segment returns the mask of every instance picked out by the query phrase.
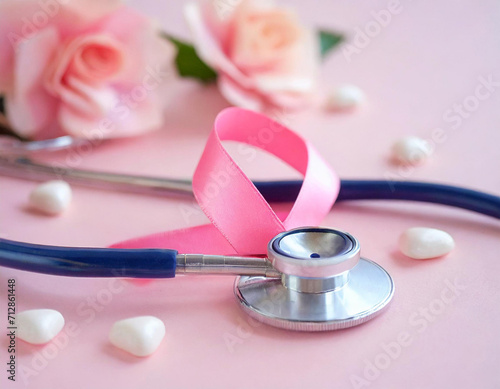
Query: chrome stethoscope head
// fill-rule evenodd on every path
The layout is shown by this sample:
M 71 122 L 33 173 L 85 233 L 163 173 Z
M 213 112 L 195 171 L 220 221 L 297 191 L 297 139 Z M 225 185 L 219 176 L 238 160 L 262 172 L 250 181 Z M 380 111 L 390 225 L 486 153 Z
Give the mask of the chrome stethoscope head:
M 299 228 L 281 233 L 270 241 L 268 247 L 268 257 L 275 269 L 282 273 L 280 278 L 270 278 L 259 276 L 245 276 L 237 278 L 234 288 L 235 294 L 243 310 L 254 318 L 269 325 L 291 330 L 306 331 L 322 331 L 346 328 L 361 324 L 381 313 L 391 300 L 394 293 L 394 284 L 392 278 L 382 267 L 371 261 L 360 257 L 360 244 L 352 235 L 334 229 L 314 227 Z

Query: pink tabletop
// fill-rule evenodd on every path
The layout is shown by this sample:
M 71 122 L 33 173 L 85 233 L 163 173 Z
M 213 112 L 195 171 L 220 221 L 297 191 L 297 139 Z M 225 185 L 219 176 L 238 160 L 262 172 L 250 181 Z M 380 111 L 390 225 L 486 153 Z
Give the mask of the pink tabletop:
M 63 333 L 45 347 L 17 341 L 17 383 L 6 381 L 7 337 L 0 339 L 1 387 L 46 389 L 63 388 L 258 388 L 359 388 L 441 388 L 500 387 L 499 286 L 500 263 L 498 256 L 500 225 L 498 220 L 449 207 L 406 203 L 365 201 L 337 204 L 323 224 L 348 231 L 360 239 L 363 254 L 384 266 L 395 279 L 396 291 L 390 310 L 372 321 L 352 329 L 326 333 L 295 333 L 255 324 L 238 308 L 232 293 L 232 277 L 183 277 L 139 286 L 123 281 L 59 278 L 0 268 L 0 324 L 6 332 L 7 279 L 16 278 L 18 309 L 49 308 L 62 312 L 67 323 Z M 464 2 L 448 1 L 434 2 L 401 1 L 401 11 L 349 58 L 338 49 L 322 66 L 325 88 L 351 83 L 359 86 L 367 94 L 367 104 L 355 113 L 333 114 L 319 110 L 282 117 L 288 125 L 311 141 L 343 178 L 394 178 L 449 183 L 500 194 L 499 164 L 500 124 L 500 18 L 497 1 Z M 72 208 L 60 218 L 45 217 L 26 210 L 27 197 L 35 183 L 1 177 L 0 182 L 0 235 L 6 238 L 44 244 L 105 246 L 127 238 L 208 222 L 203 214 L 189 201 L 92 190 L 75 186 Z M 228 105 L 214 87 L 205 87 L 187 81 L 178 86 L 178 97 L 168 110 L 165 128 L 142 138 L 110 142 L 81 155 L 66 151 L 45 159 L 65 166 L 184 178 L 191 177 L 217 112 Z M 358 32 L 377 19 L 375 13 L 388 8 L 387 2 L 316 1 L 313 6 L 305 2 L 290 1 L 309 24 L 345 31 L 352 43 Z M 155 315 L 165 322 L 167 334 L 159 350 L 149 358 L 136 358 L 111 346 L 107 336 L 114 321 L 136 315 Z M 435 227 L 449 232 L 456 239 L 456 248 L 448 257 L 426 261 L 409 260 L 397 251 L 398 234 L 412 226 Z M 412 134 L 435 142 L 434 157 L 422 167 L 406 170 L 390 164 L 388 157 L 391 144 L 399 137 Z M 181 18 L 181 2 L 162 3 L 149 0 L 131 2 L 158 19 L 168 31 L 188 38 L 188 31 Z M 250 177 L 267 179 L 296 177 L 290 169 L 264 155 L 242 164 Z M 449 113 L 475 93 L 482 80 L 490 78 L 496 82 L 487 98 L 452 122 Z M 436 140 L 436 128 L 443 130 Z

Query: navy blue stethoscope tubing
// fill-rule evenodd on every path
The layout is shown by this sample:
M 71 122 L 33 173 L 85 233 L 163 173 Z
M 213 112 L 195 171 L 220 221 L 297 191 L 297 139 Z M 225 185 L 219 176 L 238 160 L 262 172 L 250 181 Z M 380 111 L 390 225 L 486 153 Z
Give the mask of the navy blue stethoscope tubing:
M 175 276 L 177 251 L 166 249 L 121 249 L 99 248 L 77 248 L 37 245 L 0 239 L 0 266 L 21 270 L 61 276 L 94 277 L 155 278 L 170 278 Z M 396 181 L 342 180 L 338 201 L 359 200 L 399 200 L 435 203 L 461 208 L 500 219 L 500 197 L 477 191 L 459 187 L 431 183 Z M 287 202 L 295 199 L 302 185 L 302 181 L 275 181 L 271 182 L 255 182 L 256 186 L 268 202 Z
M 397 200 L 423 202 L 446 205 L 464 209 L 500 219 L 500 196 L 460 187 L 433 183 L 405 181 L 375 180 L 342 180 L 337 201 L 368 200 Z M 283 202 L 294 201 L 300 190 L 303 181 L 286 181 L 254 182 L 257 188 L 268 202 Z

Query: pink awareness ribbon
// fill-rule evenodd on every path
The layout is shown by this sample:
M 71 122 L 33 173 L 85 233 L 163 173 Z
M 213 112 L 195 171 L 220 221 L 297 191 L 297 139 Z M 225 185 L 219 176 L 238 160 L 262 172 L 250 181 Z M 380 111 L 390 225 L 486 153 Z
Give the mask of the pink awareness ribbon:
M 340 188 L 340 181 L 337 175 L 309 142 L 284 126 L 261 114 L 238 108 L 226 108 L 216 118 L 215 123 L 193 177 L 193 190 L 196 200 L 211 222 L 211 224 L 164 232 L 137 238 L 118 243 L 112 246 L 116 248 L 167 248 L 177 250 L 181 253 L 254 255 L 265 254 L 268 242 L 279 233 L 297 227 L 318 225 L 328 213 L 336 199 Z M 235 141 L 254 146 L 270 153 L 288 164 L 304 176 L 303 183 L 294 205 L 286 217 L 279 218 L 251 181 L 234 161 L 223 146 L 222 141 Z M 255 141 L 264 138 L 264 142 Z

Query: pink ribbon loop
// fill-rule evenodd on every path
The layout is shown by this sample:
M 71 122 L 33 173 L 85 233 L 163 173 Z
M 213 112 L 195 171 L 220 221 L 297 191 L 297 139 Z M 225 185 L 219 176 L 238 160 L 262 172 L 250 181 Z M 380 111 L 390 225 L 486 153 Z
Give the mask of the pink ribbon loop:
M 151 235 L 115 244 L 113 247 L 142 248 L 146 247 L 169 248 L 185 253 L 228 254 L 264 254 L 269 240 L 279 233 L 295 227 L 318 225 L 330 210 L 337 197 L 340 185 L 340 180 L 311 144 L 295 133 L 278 123 L 263 115 L 238 108 L 227 108 L 218 115 L 193 178 L 193 190 L 199 205 L 208 217 L 212 224 Z M 304 176 L 303 185 L 291 210 L 284 220 L 280 219 L 250 180 L 231 157 L 221 143 L 229 140 L 243 143 L 257 147 L 272 154 L 288 164 Z M 265 142 L 258 141 L 265 138 Z

